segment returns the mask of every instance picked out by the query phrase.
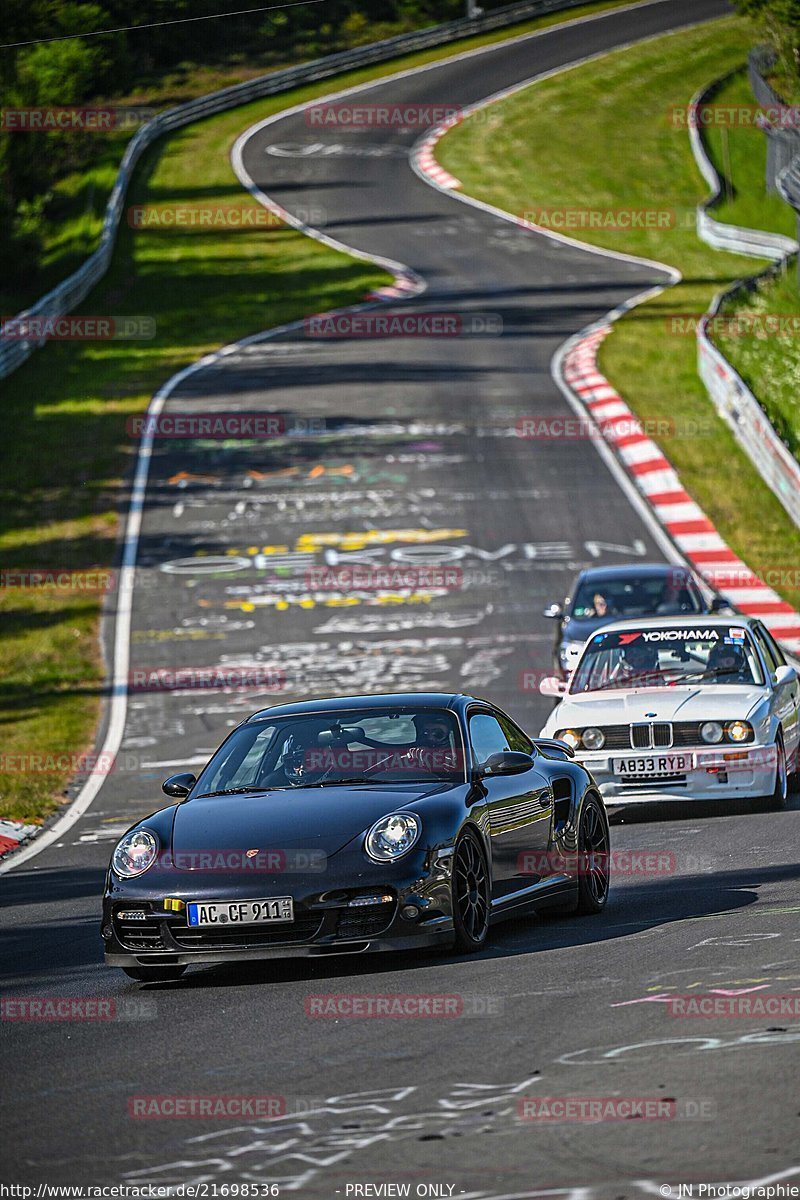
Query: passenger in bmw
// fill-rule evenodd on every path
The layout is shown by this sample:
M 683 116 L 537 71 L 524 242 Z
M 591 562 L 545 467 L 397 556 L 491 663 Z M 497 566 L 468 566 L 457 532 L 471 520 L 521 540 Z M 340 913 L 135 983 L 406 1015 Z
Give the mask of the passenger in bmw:
M 746 659 L 743 647 L 724 642 L 716 645 L 712 648 L 707 661 L 705 672 L 706 677 L 710 678 L 721 677 L 732 683 L 753 683 L 754 679 Z

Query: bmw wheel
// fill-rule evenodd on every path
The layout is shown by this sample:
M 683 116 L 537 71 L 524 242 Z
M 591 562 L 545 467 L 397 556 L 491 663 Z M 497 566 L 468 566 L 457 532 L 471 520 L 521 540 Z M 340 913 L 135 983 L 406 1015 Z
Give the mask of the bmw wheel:
M 766 806 L 769 810 L 778 811 L 786 809 L 788 801 L 788 773 L 785 750 L 782 737 L 779 733 L 776 739 L 777 761 L 775 784 L 772 794 L 765 798 Z

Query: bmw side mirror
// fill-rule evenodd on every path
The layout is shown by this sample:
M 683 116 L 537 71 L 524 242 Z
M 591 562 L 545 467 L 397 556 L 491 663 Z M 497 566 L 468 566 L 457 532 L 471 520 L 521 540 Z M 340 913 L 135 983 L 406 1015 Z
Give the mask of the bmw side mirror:
M 523 752 L 507 751 L 502 751 L 493 754 L 483 763 L 478 768 L 478 777 L 504 775 L 515 775 L 531 769 L 534 765 L 534 761 L 531 755 Z
M 552 619 L 560 618 L 563 614 L 561 604 L 553 603 L 544 609 L 542 614 L 545 618 Z
M 788 664 L 784 664 L 779 666 L 773 676 L 774 682 L 777 687 L 784 686 L 793 682 L 798 678 L 798 672 L 794 667 Z
M 710 605 L 710 613 L 717 613 L 729 609 L 731 606 L 729 601 L 723 596 L 717 595 L 712 598 Z
M 542 679 L 539 684 L 539 693 L 545 696 L 560 697 L 566 694 L 568 683 L 566 680 L 557 676 L 549 676 Z
M 170 797 L 180 799 L 186 798 L 189 794 L 197 781 L 195 776 L 190 773 L 179 773 L 168 778 L 162 784 L 162 792 Z

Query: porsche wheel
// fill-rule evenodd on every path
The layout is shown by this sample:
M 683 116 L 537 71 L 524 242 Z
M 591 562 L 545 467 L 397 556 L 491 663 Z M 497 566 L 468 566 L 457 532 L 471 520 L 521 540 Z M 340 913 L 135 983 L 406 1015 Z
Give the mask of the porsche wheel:
M 162 967 L 150 967 L 122 968 L 125 974 L 130 978 L 139 982 L 168 982 L 180 979 L 186 970 L 186 966 L 166 966 Z
M 581 813 L 579 832 L 579 843 L 578 902 L 575 911 L 580 914 L 592 914 L 600 912 L 606 905 L 609 889 L 610 864 L 609 860 L 610 836 L 608 821 L 603 803 L 592 793 L 586 797 Z
M 454 850 L 452 884 L 453 919 L 455 929 L 454 950 L 464 953 L 472 953 L 481 949 L 486 940 L 489 924 L 490 894 L 489 878 L 484 855 L 476 836 L 466 830 L 459 839 Z

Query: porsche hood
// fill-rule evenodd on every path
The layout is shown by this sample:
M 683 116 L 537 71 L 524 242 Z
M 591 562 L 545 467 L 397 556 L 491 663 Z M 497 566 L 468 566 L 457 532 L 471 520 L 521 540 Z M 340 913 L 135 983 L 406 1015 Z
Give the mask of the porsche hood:
M 438 783 L 386 787 L 346 785 L 285 789 L 238 795 L 198 797 L 177 806 L 173 822 L 171 850 L 177 869 L 191 869 L 203 860 L 203 855 L 253 851 L 283 853 L 306 851 L 331 857 L 385 814 L 415 806 L 418 801 L 450 789 L 448 784 Z

